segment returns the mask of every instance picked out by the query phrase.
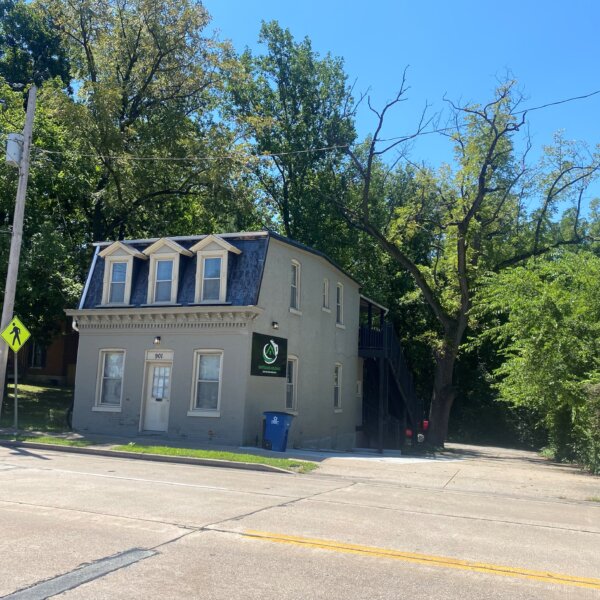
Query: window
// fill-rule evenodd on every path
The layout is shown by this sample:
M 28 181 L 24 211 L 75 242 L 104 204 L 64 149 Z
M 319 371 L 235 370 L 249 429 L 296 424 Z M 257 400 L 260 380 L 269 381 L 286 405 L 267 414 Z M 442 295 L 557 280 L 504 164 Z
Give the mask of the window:
M 336 411 L 341 409 L 342 369 L 342 365 L 336 362 L 334 369 L 334 385 L 333 406 Z
M 298 358 L 289 356 L 287 361 L 286 382 L 286 396 L 285 407 L 286 409 L 295 411 L 297 408 L 297 380 Z
M 127 270 L 127 262 L 113 262 L 109 264 L 111 268 L 110 280 L 109 303 L 125 303 L 125 293 Z
M 341 325 L 343 324 L 343 285 L 339 282 L 336 287 L 336 324 Z
M 133 268 L 134 270 L 134 258 L 142 260 L 146 260 L 147 256 L 130 245 L 117 241 L 104 248 L 97 256 L 104 261 L 104 269 L 102 299 L 102 304 L 126 305 L 130 302 Z
M 300 264 L 296 261 L 292 261 L 291 266 L 291 276 L 290 299 L 290 309 L 295 310 L 300 310 Z
M 29 349 L 29 366 L 32 368 L 45 368 L 46 364 L 46 348 L 34 339 Z
M 173 304 L 177 302 L 181 256 L 192 257 L 193 253 L 170 238 L 161 238 L 143 250 L 143 255 L 150 259 L 147 299 L 147 304 Z
M 195 303 L 225 303 L 227 298 L 227 277 L 229 265 L 230 255 L 239 256 L 243 251 L 218 236 L 208 235 L 192 246 L 189 250 L 197 255 Z
M 199 350 L 195 352 L 194 382 L 193 389 L 192 408 L 188 415 L 193 415 L 219 416 L 221 388 L 222 374 L 222 361 L 223 355 L 222 351 L 216 350 Z
M 322 307 L 323 309 L 328 311 L 330 307 L 329 306 L 329 280 L 325 277 L 323 281 L 322 300 Z
M 173 260 L 161 260 L 159 259 L 155 261 L 155 277 L 154 298 L 154 302 L 171 302 L 173 280 Z
M 221 286 L 222 258 L 220 257 L 203 257 L 202 280 L 202 294 L 201 299 L 203 302 L 210 301 L 219 301 L 221 298 Z
M 111 409 L 120 409 L 122 394 L 122 385 L 123 377 L 125 352 L 122 350 L 103 350 L 100 354 L 100 367 L 99 388 L 97 402 L 97 407 Z

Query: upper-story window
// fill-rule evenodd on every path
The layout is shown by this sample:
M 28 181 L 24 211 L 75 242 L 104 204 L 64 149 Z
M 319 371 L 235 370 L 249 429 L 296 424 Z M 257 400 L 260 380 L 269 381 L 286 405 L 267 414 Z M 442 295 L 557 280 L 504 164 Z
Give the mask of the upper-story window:
M 201 298 L 202 302 L 213 301 L 219 301 L 222 296 L 221 292 L 222 280 L 222 268 L 223 258 L 220 256 L 214 256 L 212 257 L 203 257 L 202 275 Z
M 144 250 L 144 254 L 150 257 L 149 277 L 147 295 L 147 304 L 171 304 L 177 302 L 179 272 L 180 259 L 181 255 L 191 257 L 193 253 L 174 241 L 167 238 L 161 238 Z
M 227 277 L 230 253 L 241 255 L 241 250 L 216 235 L 208 235 L 189 249 L 197 254 L 196 289 L 195 299 L 197 303 L 213 304 L 218 303 L 225 303 L 227 299 Z
M 322 309 L 323 309 L 329 312 L 329 279 L 325 278 L 323 279 L 322 298 Z
M 155 261 L 155 278 L 154 301 L 157 302 L 169 302 L 171 298 L 173 283 L 173 260 L 159 260 L 161 259 Z
M 127 305 L 130 301 L 134 258 L 146 260 L 146 256 L 138 250 L 121 242 L 118 241 L 111 244 L 99 253 L 99 257 L 103 258 L 105 263 L 104 270 L 104 276 L 102 300 L 102 305 Z
M 125 303 L 125 292 L 127 277 L 127 262 L 115 261 L 110 264 L 110 278 L 109 303 Z
M 336 325 L 343 325 L 343 285 L 339 282 L 336 287 Z
M 300 285 L 301 267 L 299 262 L 292 260 L 291 265 L 291 275 L 290 298 L 290 309 L 296 310 L 300 310 Z

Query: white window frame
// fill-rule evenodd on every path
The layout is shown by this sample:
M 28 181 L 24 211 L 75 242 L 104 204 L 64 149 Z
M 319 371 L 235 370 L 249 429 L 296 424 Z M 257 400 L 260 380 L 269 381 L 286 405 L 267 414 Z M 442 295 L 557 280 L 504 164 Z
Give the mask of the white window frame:
M 328 277 L 323 279 L 322 300 L 322 310 L 329 313 L 331 312 L 330 305 L 330 292 L 329 294 L 330 286 Z
M 132 281 L 133 261 L 133 256 L 127 256 L 117 255 L 115 256 L 108 256 L 104 259 L 105 261 L 103 289 L 102 305 L 119 306 L 129 305 L 130 301 Z M 125 263 L 126 267 L 126 271 L 124 295 L 124 302 L 110 302 L 110 295 L 112 280 L 113 265 L 116 263 Z
M 336 326 L 340 328 L 345 328 L 344 323 L 344 308 L 343 304 L 344 300 L 344 287 L 342 283 L 338 282 L 336 286 Z
M 343 365 L 340 363 L 335 363 L 334 368 L 334 376 L 333 381 L 334 385 L 333 400 L 333 406 L 334 412 L 341 412 L 342 410 L 343 370 Z M 336 402 L 336 390 L 337 392 L 337 405 Z
M 286 365 L 286 380 L 284 404 L 286 410 L 297 414 L 298 406 L 297 402 L 298 394 L 298 365 L 299 361 L 297 356 L 293 355 L 288 355 Z M 288 394 L 287 394 L 290 384 L 292 387 L 292 407 L 288 406 L 287 401 Z M 291 385 L 288 379 L 288 367 L 290 362 L 294 365 L 293 368 L 292 380 Z
M 177 300 L 180 254 L 176 252 L 172 253 L 162 253 L 158 252 L 150 255 L 149 276 L 147 298 L 147 304 L 160 305 L 175 304 Z M 155 301 L 156 291 L 156 282 L 158 263 L 160 261 L 172 261 L 172 267 L 171 292 L 169 300 L 163 301 Z
M 193 374 L 191 391 L 190 408 L 186 416 L 195 417 L 220 417 L 223 376 L 223 362 L 224 351 L 221 349 L 195 349 L 193 356 Z M 196 408 L 198 375 L 199 375 L 200 355 L 217 355 L 220 357 L 217 405 L 217 409 L 206 409 Z
M 294 314 L 301 315 L 301 263 L 295 259 L 291 259 L 291 265 L 292 269 L 295 268 L 296 278 L 295 284 L 290 280 L 290 293 L 289 300 L 290 304 L 289 311 Z M 296 306 L 292 306 L 293 303 L 291 294 L 293 289 L 295 289 L 295 294 L 294 294 Z
M 119 348 L 104 348 L 99 351 L 98 369 L 97 371 L 95 405 L 92 408 L 93 411 L 106 412 L 121 412 L 122 408 L 122 404 L 124 387 L 124 379 L 126 359 L 126 353 L 125 349 Z M 119 353 L 123 355 L 121 379 L 121 395 L 119 399 L 119 404 L 105 404 L 101 403 L 104 379 L 104 369 L 106 356 L 112 353 Z
M 196 286 L 196 295 L 195 302 L 199 304 L 207 304 L 226 303 L 227 285 L 228 259 L 228 253 L 226 249 L 221 251 L 201 251 L 197 253 Z M 221 258 L 221 264 L 220 283 L 219 300 L 212 299 L 206 300 L 203 299 L 204 289 L 203 291 L 204 277 L 204 260 L 208 258 Z
M 128 306 L 130 302 L 132 284 L 133 264 L 133 259 L 136 258 L 143 260 L 147 260 L 147 256 L 130 245 L 127 245 L 117 240 L 99 252 L 98 256 L 104 260 L 103 290 L 102 293 L 102 305 L 117 306 Z M 127 264 L 126 269 L 126 278 L 125 285 L 124 302 L 114 303 L 109 302 L 110 294 L 110 284 L 112 276 L 112 264 L 116 262 L 123 262 Z

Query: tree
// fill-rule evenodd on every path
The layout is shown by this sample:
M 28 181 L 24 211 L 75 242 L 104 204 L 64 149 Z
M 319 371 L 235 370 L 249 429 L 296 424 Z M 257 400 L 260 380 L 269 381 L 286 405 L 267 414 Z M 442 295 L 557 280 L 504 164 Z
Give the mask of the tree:
M 241 69 L 231 69 L 229 81 L 232 116 L 236 119 L 256 158 L 253 170 L 258 185 L 275 227 L 279 227 L 285 235 L 325 251 L 332 250 L 331 232 L 339 226 L 339 219 L 330 201 L 340 190 L 339 174 L 346 148 L 355 138 L 352 97 L 341 59 L 327 55 L 322 58 L 313 50 L 309 38 L 296 43 L 290 32 L 274 21 L 262 25 L 259 41 L 268 47 L 265 55 L 255 57 L 247 50 L 241 57 Z
M 493 320 L 492 325 L 482 336 L 497 343 L 504 361 L 495 371 L 500 398 L 512 406 L 524 408 L 548 433 L 548 441 L 558 459 L 577 460 L 600 474 L 600 407 L 598 391 L 600 380 L 600 301 L 597 294 L 600 284 L 600 259 L 589 252 L 556 252 L 484 280 L 475 298 L 477 316 Z
M 233 147 L 234 133 L 214 118 L 220 84 L 219 67 L 228 50 L 202 34 L 210 18 L 201 3 L 193 1 L 124 0 L 67 2 L 52 0 L 48 7 L 66 41 L 78 86 L 75 101 L 65 100 L 59 112 L 72 124 L 72 144 L 81 155 L 92 155 L 96 162 L 79 202 L 79 209 L 88 226 L 90 240 L 209 231 L 232 222 L 252 223 L 254 214 L 249 196 L 244 194 L 243 177 Z M 237 194 L 233 182 L 242 184 Z
M 447 433 L 450 412 L 456 392 L 454 375 L 456 360 L 470 320 L 474 289 L 482 273 L 500 271 L 561 246 L 580 244 L 586 236 L 580 217 L 583 193 L 600 168 L 600 158 L 558 138 L 555 147 L 547 150 L 541 165 L 534 169 L 526 164 L 526 154 L 518 157 L 514 147 L 515 136 L 526 124 L 526 111 L 520 110 L 520 97 L 516 94 L 514 82 L 509 81 L 499 87 L 493 100 L 485 105 L 452 105 L 451 126 L 442 132 L 455 145 L 455 169 L 445 166 L 437 173 L 425 167 L 411 166 L 413 185 L 407 188 L 402 203 L 382 220 L 378 210 L 382 203 L 377 193 L 377 172 L 383 155 L 423 133 L 428 123 L 423 117 L 413 134 L 390 141 L 382 140 L 381 133 L 387 112 L 401 102 L 406 91 L 404 79 L 399 94 L 380 111 L 371 108 L 377 117 L 376 131 L 361 154 L 352 148 L 348 151 L 354 166 L 357 191 L 338 205 L 348 222 L 373 238 L 398 266 L 410 274 L 437 323 L 432 345 L 435 364 L 430 410 L 430 443 L 443 446 Z M 557 211 L 569 201 L 573 203 L 570 227 L 561 227 L 556 221 Z M 414 253 L 414 243 L 417 238 L 428 240 L 428 257 Z M 538 204 L 535 210 L 529 212 L 525 206 L 535 198 Z M 397 170 L 402 154 L 387 171 Z
M 50 16 L 37 5 L 29 4 L 19 0 L 0 0 L 0 76 L 14 89 L 22 89 L 30 84 L 41 85 L 43 81 L 57 77 L 61 79 L 66 87 L 70 82 L 69 65 L 63 45 L 55 30 L 55 25 Z

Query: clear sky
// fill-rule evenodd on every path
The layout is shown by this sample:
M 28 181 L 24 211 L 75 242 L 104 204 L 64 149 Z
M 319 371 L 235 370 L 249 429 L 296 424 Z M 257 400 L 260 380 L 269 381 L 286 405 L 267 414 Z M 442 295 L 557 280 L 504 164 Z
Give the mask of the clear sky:
M 350 82 L 356 80 L 356 92 L 370 90 L 373 103 L 380 106 L 396 93 L 404 68 L 408 66 L 409 99 L 388 121 L 384 135 L 392 137 L 412 132 L 425 101 L 432 105 L 430 113 L 446 110 L 443 95 L 453 100 L 484 102 L 490 99 L 497 80 L 509 72 L 516 78 L 527 100 L 523 107 L 532 107 L 600 90 L 600 0 L 531 0 L 492 2 L 463 0 L 443 1 L 371 0 L 367 2 L 352 0 L 203 0 L 213 19 L 211 25 L 222 39 L 230 39 L 237 50 L 246 48 L 262 51 L 257 42 L 261 21 L 277 20 L 298 39 L 309 36 L 317 53 L 343 57 Z M 550 143 L 554 132 L 562 128 L 568 139 L 585 140 L 592 146 L 600 143 L 600 93 L 592 97 L 530 113 L 530 133 L 535 147 Z M 428 136 L 411 151 L 413 159 L 435 165 L 452 157 L 448 142 L 437 136 Z M 358 132 L 362 138 L 372 130 L 373 119 L 364 105 L 358 116 Z M 596 184 L 590 192 L 600 196 L 600 185 Z

